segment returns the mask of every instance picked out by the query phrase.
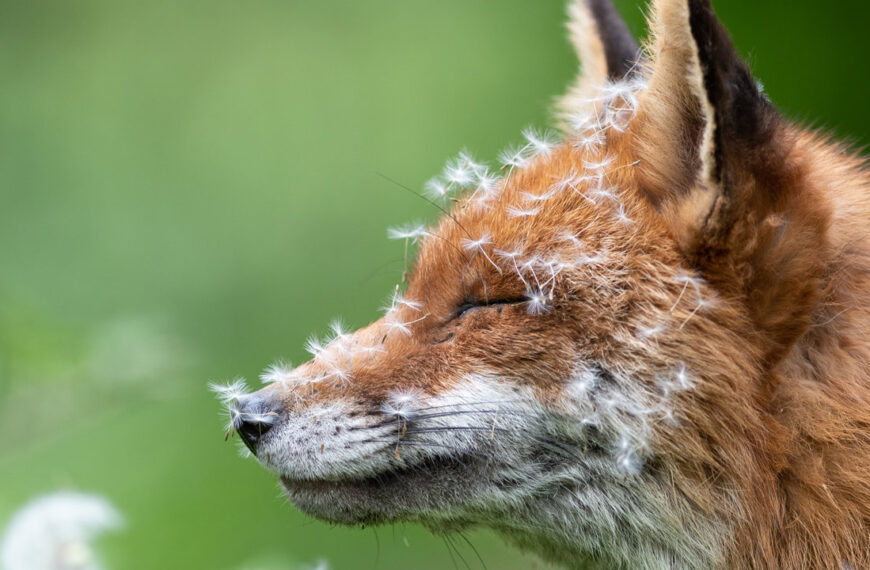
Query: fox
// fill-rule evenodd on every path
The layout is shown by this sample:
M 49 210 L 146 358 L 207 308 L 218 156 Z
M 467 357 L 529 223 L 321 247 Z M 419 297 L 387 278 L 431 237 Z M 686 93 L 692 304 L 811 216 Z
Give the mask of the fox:
M 648 8 L 649 39 L 640 46 L 609 0 L 571 0 L 567 7 L 569 36 L 581 63 L 577 77 L 556 104 L 553 131 L 526 130 L 524 143 L 503 153 L 493 170 L 465 150 L 426 186 L 427 198 L 444 212 L 436 224 L 394 228 L 389 234 L 416 249 L 416 258 L 379 320 L 353 332 L 334 322 L 330 337 L 308 341 L 309 361 L 295 368 L 278 363 L 263 372 L 264 388 L 251 392 L 240 382 L 219 389 L 235 431 L 259 462 L 278 477 L 284 494 L 297 509 L 316 518 L 341 525 L 419 523 L 440 535 L 482 525 L 559 567 L 582 568 L 590 561 L 613 568 L 870 569 L 870 175 L 861 154 L 827 135 L 790 121 L 777 110 L 740 56 L 709 0 L 652 0 Z

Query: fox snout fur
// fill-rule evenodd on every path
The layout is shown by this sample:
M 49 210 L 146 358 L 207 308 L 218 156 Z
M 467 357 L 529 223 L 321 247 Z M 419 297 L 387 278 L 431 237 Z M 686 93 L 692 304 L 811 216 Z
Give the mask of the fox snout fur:
M 278 476 L 290 502 L 313 517 L 342 524 L 418 522 L 440 533 L 484 524 L 513 542 L 565 567 L 578 567 L 591 557 L 616 567 L 643 569 L 687 568 L 870 569 L 870 180 L 863 160 L 836 142 L 788 121 L 776 110 L 737 53 L 708 0 L 651 0 L 650 38 L 641 49 L 608 0 L 574 0 L 569 6 L 569 34 L 583 68 L 557 106 L 557 131 L 526 130 L 523 143 L 502 153 L 494 169 L 463 151 L 424 190 L 446 213 L 435 225 L 393 228 L 390 236 L 417 247 L 416 261 L 379 320 L 355 332 L 335 324 L 329 339 L 309 341 L 311 360 L 295 368 L 275 364 L 262 375 L 268 386 L 251 394 L 240 384 L 219 389 L 230 411 L 231 424 L 259 462 Z

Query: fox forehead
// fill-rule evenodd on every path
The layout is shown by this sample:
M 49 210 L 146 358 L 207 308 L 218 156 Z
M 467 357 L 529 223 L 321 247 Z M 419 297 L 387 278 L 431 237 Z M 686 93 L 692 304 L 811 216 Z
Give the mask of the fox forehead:
M 448 163 L 443 174 L 427 185 L 454 205 L 431 231 L 424 229 L 422 247 L 408 286 L 408 296 L 419 300 L 435 311 L 446 313 L 465 301 L 480 302 L 524 297 L 546 301 L 558 287 L 557 276 L 589 264 L 604 264 L 610 253 L 630 249 L 633 241 L 641 241 L 649 225 L 633 190 L 637 180 L 632 169 L 636 164 L 624 139 L 640 84 L 636 81 L 612 91 L 602 89 L 601 99 L 590 101 L 590 111 L 568 138 L 557 143 L 553 136 L 526 130 L 526 145 L 502 154 L 497 178 L 465 152 Z
M 382 319 L 352 334 L 335 327 L 329 341 L 308 343 L 314 359 L 293 373 L 299 379 L 285 398 L 305 405 L 347 397 L 367 405 L 378 405 L 392 393 L 441 393 L 473 374 L 494 374 L 533 386 L 539 400 L 556 401 L 571 382 L 579 362 L 604 363 L 617 368 L 636 366 L 619 361 L 618 346 L 625 342 L 659 347 L 659 337 L 674 333 L 716 297 L 701 280 L 680 267 L 680 258 L 659 218 L 640 197 L 630 140 L 637 99 L 645 84 L 638 80 L 605 86 L 563 140 L 527 129 L 525 145 L 503 153 L 497 176 L 466 152 L 448 162 L 441 176 L 429 182 L 432 198 L 452 206 L 433 229 L 415 225 L 391 230 L 393 238 L 422 243 L 404 295 L 397 292 Z M 495 306 L 495 310 L 458 318 L 463 306 Z M 677 354 L 667 357 L 670 374 L 676 369 Z M 656 358 L 644 363 L 646 369 L 655 368 Z

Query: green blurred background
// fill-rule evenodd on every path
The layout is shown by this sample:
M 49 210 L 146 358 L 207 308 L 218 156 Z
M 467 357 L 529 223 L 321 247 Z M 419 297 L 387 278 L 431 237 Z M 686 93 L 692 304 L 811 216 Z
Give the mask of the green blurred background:
M 224 419 L 205 382 L 256 374 L 275 359 L 304 360 L 304 339 L 340 314 L 353 327 L 372 321 L 402 272 L 402 245 L 386 241 L 384 227 L 414 219 L 433 219 L 433 208 L 379 177 L 379 172 L 417 189 L 460 147 L 490 159 L 528 124 L 547 125 L 550 102 L 572 78 L 577 64 L 563 34 L 563 0 L 319 1 L 192 1 L 70 0 L 15 2 L 0 1 L 0 515 L 0 528 L 23 502 L 40 493 L 67 488 L 104 494 L 124 513 L 127 529 L 103 539 L 99 547 L 111 569 L 198 569 L 283 568 L 326 558 L 334 569 L 437 569 L 454 567 L 443 541 L 412 525 L 370 530 L 335 528 L 303 517 L 282 500 L 272 477 L 222 439 Z M 868 39 L 869 9 L 865 3 L 720 1 L 716 7 L 772 98 L 789 116 L 825 127 L 861 145 L 870 141 Z M 482 531 L 470 535 L 490 569 L 545 568 Z M 643 30 L 642 10 L 634 1 L 617 3 L 636 33 Z M 479 567 L 476 557 L 458 541 L 469 565 Z

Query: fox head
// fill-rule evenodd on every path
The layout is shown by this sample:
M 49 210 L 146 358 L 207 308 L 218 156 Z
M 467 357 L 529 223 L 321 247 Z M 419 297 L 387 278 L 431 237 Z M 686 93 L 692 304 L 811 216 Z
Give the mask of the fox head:
M 776 477 L 783 434 L 768 412 L 775 368 L 808 326 L 818 295 L 829 213 L 801 158 L 811 143 L 779 115 L 736 52 L 707 0 L 652 0 L 651 39 L 642 51 L 607 0 L 575 0 L 569 7 L 569 32 L 584 69 L 557 107 L 561 135 L 528 130 L 523 144 L 505 153 L 494 171 L 463 152 L 426 189 L 445 214 L 435 226 L 393 229 L 393 236 L 420 246 L 404 292 L 397 290 L 381 319 L 353 333 L 336 324 L 330 339 L 308 343 L 313 359 L 294 369 L 275 366 L 263 375 L 269 385 L 253 394 L 236 385 L 224 391 L 235 428 L 260 463 L 278 475 L 291 503 L 317 518 L 344 524 L 413 521 L 442 533 L 476 524 L 493 527 L 517 543 L 571 566 L 587 555 L 604 556 L 632 568 L 713 567 L 736 564 L 776 549 L 752 534 Z

